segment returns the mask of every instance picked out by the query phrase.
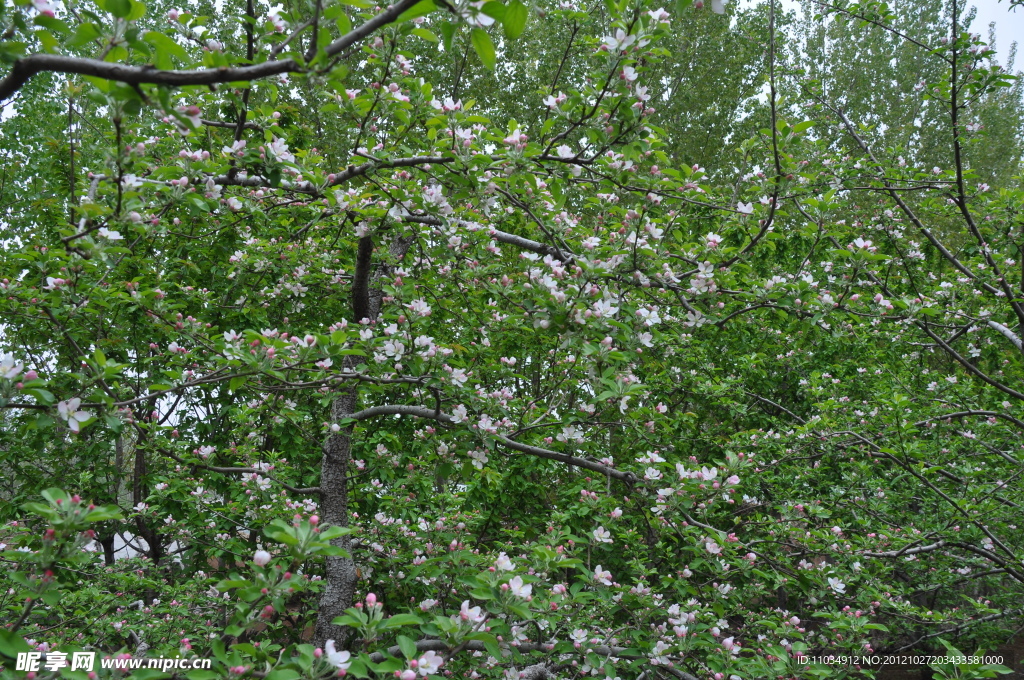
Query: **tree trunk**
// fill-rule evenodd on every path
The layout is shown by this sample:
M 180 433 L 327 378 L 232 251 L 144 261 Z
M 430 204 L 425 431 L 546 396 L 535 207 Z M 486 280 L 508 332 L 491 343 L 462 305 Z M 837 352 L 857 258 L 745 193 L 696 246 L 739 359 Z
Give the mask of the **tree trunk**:
M 352 605 L 357 581 L 355 562 L 350 556 L 326 556 L 326 587 L 320 599 L 313 644 L 321 648 L 327 640 L 334 639 L 340 648 L 346 641 L 348 629 L 335 625 L 331 622 Z M 349 426 L 337 433 L 331 435 L 325 443 L 320 484 L 321 492 L 320 513 L 324 526 L 349 526 L 347 475 L 348 465 L 351 455 L 351 438 L 353 427 Z M 356 410 L 357 393 L 354 387 L 350 387 L 335 399 L 332 406 L 332 418 L 336 422 L 349 416 Z M 350 536 L 343 536 L 332 540 L 332 544 L 351 552 Z
M 352 606 L 358 578 L 355 562 L 351 554 L 351 540 L 347 535 L 332 540 L 332 545 L 341 547 L 350 553 L 349 557 L 337 556 L 326 556 L 325 580 L 327 585 L 320 599 L 313 644 L 321 648 L 329 640 L 334 640 L 339 649 L 343 648 L 349 637 L 349 629 L 334 625 L 332 621 Z M 348 526 L 350 514 L 348 504 L 347 470 L 351 455 L 353 426 L 348 426 L 331 435 L 325 444 L 321 467 L 320 493 L 322 526 Z M 352 305 L 354 321 L 358 323 L 364 319 L 374 322 L 379 314 L 383 297 L 379 279 L 391 271 L 391 267 L 386 265 L 379 268 L 371 280 L 372 257 L 374 246 L 371 235 L 360 237 L 352 289 Z M 353 385 L 343 388 L 332 404 L 332 420 L 337 423 L 357 411 L 358 389 Z M 389 248 L 389 255 L 397 260 L 403 258 L 415 238 L 411 236 L 394 239 Z M 345 371 L 355 368 L 358 360 L 349 356 L 342 364 Z
M 115 552 L 114 550 L 115 534 L 110 535 L 105 537 L 101 537 L 97 539 L 103 549 L 105 566 L 113 566 L 115 562 Z

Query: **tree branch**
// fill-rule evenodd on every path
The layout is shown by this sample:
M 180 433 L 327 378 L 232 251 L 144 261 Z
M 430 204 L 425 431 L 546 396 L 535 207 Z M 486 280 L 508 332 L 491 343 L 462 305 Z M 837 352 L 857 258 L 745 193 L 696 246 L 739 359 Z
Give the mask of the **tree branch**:
M 135 66 L 61 55 L 37 53 L 16 61 L 8 75 L 0 83 L 0 102 L 8 100 L 33 76 L 42 72 L 55 72 L 94 76 L 133 85 L 154 84 L 176 87 L 192 85 L 211 85 L 228 82 L 257 80 L 287 73 L 304 71 L 304 67 L 292 59 L 271 61 L 247 66 L 191 70 L 158 70 L 149 65 Z M 406 10 L 416 4 L 419 0 L 400 0 L 376 16 L 330 44 L 325 50 L 328 56 L 334 56 L 370 35 L 379 28 L 392 22 Z
M 496 441 L 506 447 L 530 455 L 560 462 L 576 467 L 584 468 L 621 481 L 631 486 L 636 484 L 639 480 L 633 473 L 617 470 L 603 464 L 529 445 L 518 442 L 504 436 L 496 435 Z M 354 420 L 361 421 L 384 415 L 408 415 L 417 417 L 434 419 L 445 424 L 456 425 L 456 421 L 448 414 L 440 413 L 432 408 L 409 405 L 383 405 L 364 409 L 351 415 Z
M 489 228 L 487 232 L 494 240 L 542 255 L 548 255 L 568 265 L 575 263 L 575 255 L 564 252 L 555 247 L 513 234 Z M 431 216 L 410 215 L 403 218 L 407 222 L 427 224 L 434 226 L 444 226 L 444 220 Z M 459 222 L 463 226 L 467 226 L 466 222 Z

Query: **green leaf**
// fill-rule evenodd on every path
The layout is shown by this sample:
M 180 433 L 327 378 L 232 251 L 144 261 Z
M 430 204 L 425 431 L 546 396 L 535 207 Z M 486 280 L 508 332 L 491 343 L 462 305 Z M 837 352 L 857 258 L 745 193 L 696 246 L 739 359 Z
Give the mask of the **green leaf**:
M 128 17 L 132 10 L 131 0 L 102 0 L 101 4 L 105 10 L 119 18 L 124 18 Z
M 89 522 L 107 521 L 117 519 L 121 519 L 122 516 L 120 510 L 115 506 L 105 505 L 89 511 L 85 518 Z
M 332 526 L 320 532 L 320 540 L 326 541 L 353 533 L 355 530 L 349 527 Z
M 339 31 L 342 35 L 346 35 L 348 33 L 352 30 L 352 26 L 351 21 L 347 15 L 343 13 L 337 19 L 335 23 Z
M 397 614 L 383 621 L 381 628 L 384 629 L 389 629 L 413 625 L 420 625 L 422 621 L 418 615 L 406 613 L 404 614 Z
M 56 605 L 62 598 L 63 592 L 57 589 L 53 589 L 45 592 L 39 597 L 46 605 L 51 606 Z
M 23 393 L 34 397 L 40 403 L 44 405 L 52 405 L 55 401 L 55 396 L 47 390 L 39 388 L 28 388 L 23 390 Z
M 225 591 L 236 588 L 243 588 L 252 585 L 248 580 L 225 580 L 217 583 L 216 586 L 217 590 Z
M 301 677 L 299 673 L 291 669 L 277 669 L 272 671 L 265 676 L 265 680 L 295 680 Z
M 66 23 L 60 20 L 50 16 L 41 14 L 36 17 L 34 21 L 36 25 L 42 26 L 52 31 L 66 35 L 70 33 L 70 29 Z
M 418 652 L 415 642 L 407 636 L 399 635 L 397 638 L 398 645 L 406 659 L 411 659 L 416 657 Z
M 187 63 L 190 61 L 187 51 L 180 45 L 171 38 L 162 33 L 154 31 L 148 31 L 145 35 L 145 41 L 157 49 L 157 54 L 165 53 L 178 59 L 182 62 Z
M 452 48 L 452 42 L 457 29 L 456 25 L 450 22 L 445 22 L 440 25 L 440 31 L 442 35 L 444 47 L 446 51 L 450 51 Z
M 496 654 L 495 658 L 501 658 L 501 651 L 497 639 L 493 634 L 481 631 L 468 634 L 466 637 L 467 640 L 475 640 L 483 642 L 487 650 L 492 656 Z
M 128 53 L 127 49 L 119 45 L 113 48 L 104 56 L 103 60 L 111 63 L 122 62 L 128 58 Z M 115 83 L 113 87 L 116 88 L 117 84 Z
M 401 14 L 395 21 L 399 23 L 421 16 L 423 16 L 435 10 L 436 6 L 432 0 L 422 0 Z
M 487 32 L 478 27 L 474 27 L 471 33 L 471 41 L 474 49 L 484 66 L 490 70 L 494 70 L 496 63 L 496 55 L 493 43 Z
M 495 19 L 498 21 L 503 21 L 507 11 L 506 6 L 493 0 L 485 3 L 481 9 L 482 13 Z
M 411 31 L 411 34 L 415 35 L 421 38 L 430 42 L 437 43 L 439 42 L 439 38 L 432 32 L 424 28 L 416 28 Z
M 27 49 L 27 43 L 19 41 L 0 41 L 0 62 L 7 63 L 11 63 L 23 57 Z
M 340 546 L 325 545 L 323 546 L 319 546 L 315 548 L 315 552 L 319 554 L 331 556 L 350 557 L 350 553 Z
M 29 512 L 48 518 L 54 516 L 54 511 L 50 506 L 35 502 L 27 502 L 22 505 L 22 508 Z
M 56 52 L 60 43 L 53 34 L 48 31 L 40 30 L 35 32 L 36 39 L 39 39 L 42 44 L 44 51 L 51 53 Z
M 142 2 L 138 0 L 130 0 L 131 4 L 131 9 L 127 16 L 125 17 L 127 21 L 136 21 L 146 15 L 146 5 Z
M 505 15 L 503 21 L 503 26 L 506 37 L 513 39 L 517 38 L 522 34 L 525 29 L 528 18 L 528 8 L 519 0 L 513 0 L 507 5 Z
M 380 674 L 390 674 L 396 671 L 400 671 L 405 667 L 405 663 L 401 660 L 396 658 L 388 658 L 373 667 L 376 672 Z
M 351 615 L 343 615 L 332 620 L 332 624 L 342 626 L 358 628 L 366 623 Z
M 264 528 L 264 534 L 269 538 L 275 541 L 291 546 L 298 545 L 299 540 L 294 534 L 294 527 L 285 524 L 283 520 L 276 520 Z
M 133 679 L 149 680 L 153 680 L 172 677 L 170 673 L 165 672 L 155 669 L 144 669 L 132 671 L 131 676 Z
M 27 644 L 23 638 L 15 632 L 0 628 L 0 655 L 11 659 L 15 659 L 19 653 L 26 653 L 31 651 L 31 647 Z
M 211 670 L 195 670 L 186 674 L 187 680 L 213 680 L 220 677 L 219 674 Z
M 55 487 L 51 487 L 41 492 L 41 494 L 48 502 L 58 505 L 68 502 L 70 499 L 67 493 L 62 489 Z

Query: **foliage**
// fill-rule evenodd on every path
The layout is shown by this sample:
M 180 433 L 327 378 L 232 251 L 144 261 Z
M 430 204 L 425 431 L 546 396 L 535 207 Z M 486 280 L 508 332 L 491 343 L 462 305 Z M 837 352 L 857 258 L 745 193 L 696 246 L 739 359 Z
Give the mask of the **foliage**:
M 747 9 L 683 0 L 666 9 L 644 0 L 441 3 L 405 0 L 383 9 L 361 0 L 193 3 L 186 10 L 137 0 L 51 1 L 0 7 L 3 118 L 0 413 L 2 663 L 29 649 L 215 660 L 181 677 L 527 677 L 689 678 L 864 677 L 873 669 L 816 662 L 825 656 L 994 649 L 1021 627 L 1024 546 L 1019 531 L 1024 293 L 1021 169 L 1021 86 L 953 3 L 818 2 L 800 18 L 769 3 Z M 948 677 L 992 677 L 1004 669 L 983 661 L 934 667 Z

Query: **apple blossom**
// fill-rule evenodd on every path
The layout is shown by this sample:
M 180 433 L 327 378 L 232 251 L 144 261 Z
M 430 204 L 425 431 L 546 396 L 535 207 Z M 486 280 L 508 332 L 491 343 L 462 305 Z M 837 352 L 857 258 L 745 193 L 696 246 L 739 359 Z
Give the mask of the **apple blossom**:
M 531 596 L 533 586 L 528 584 L 524 584 L 522 577 L 517 575 L 510 580 L 508 584 L 510 590 L 515 597 L 528 598 Z
M 828 577 L 828 583 L 829 587 L 838 594 L 844 594 L 846 586 L 839 578 L 833 577 Z
M 57 404 L 58 412 L 61 418 L 65 420 L 70 430 L 74 433 L 80 432 L 81 425 L 94 417 L 91 412 L 79 410 L 82 400 L 76 397 L 66 401 L 62 401 Z
M 8 380 L 15 380 L 20 376 L 23 370 L 23 363 L 14 361 L 16 360 L 10 356 L 2 356 L 0 359 L 0 378 Z
M 613 36 L 606 36 L 602 39 L 604 47 L 611 51 L 623 51 L 629 48 L 636 40 L 636 36 L 627 33 L 621 28 L 616 30 Z
M 351 653 L 345 650 L 336 650 L 334 639 L 325 641 L 324 648 L 329 663 L 336 668 L 343 670 L 348 669 L 351 664 Z
M 481 612 L 481 608 L 479 606 L 471 607 L 469 605 L 469 601 L 465 599 L 462 603 L 460 610 L 459 618 L 463 621 L 475 624 L 481 623 L 486 619 L 486 615 Z

